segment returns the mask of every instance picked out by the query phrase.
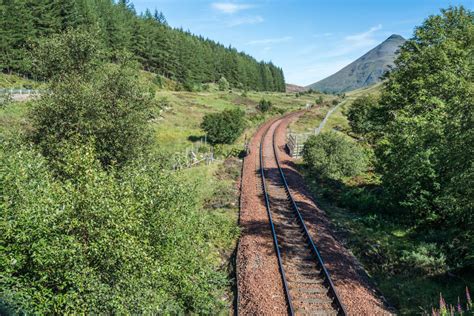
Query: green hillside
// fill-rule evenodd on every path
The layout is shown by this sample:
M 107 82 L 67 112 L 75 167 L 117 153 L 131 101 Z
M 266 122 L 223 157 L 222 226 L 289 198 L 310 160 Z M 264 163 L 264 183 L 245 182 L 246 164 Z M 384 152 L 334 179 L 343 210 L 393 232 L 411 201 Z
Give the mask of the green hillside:
M 33 66 L 35 62 L 31 55 L 31 49 L 44 39 L 69 29 L 82 29 L 92 34 L 98 41 L 105 59 L 112 62 L 117 62 L 123 51 L 127 51 L 147 70 L 178 82 L 180 88 L 188 91 L 198 89 L 202 83 L 216 82 L 222 77 L 226 78 L 230 86 L 263 91 L 285 91 L 283 70 L 270 62 L 260 62 L 248 55 L 235 49 L 181 29 L 176 29 L 169 26 L 163 14 L 157 10 L 153 13 L 148 10 L 141 14 L 137 13 L 133 5 L 126 1 L 94 0 L 55 1 L 45 0 L 26 0 L 24 1 L 8 1 L 0 4 L 0 67 L 3 72 L 16 72 L 36 78 L 41 76 Z

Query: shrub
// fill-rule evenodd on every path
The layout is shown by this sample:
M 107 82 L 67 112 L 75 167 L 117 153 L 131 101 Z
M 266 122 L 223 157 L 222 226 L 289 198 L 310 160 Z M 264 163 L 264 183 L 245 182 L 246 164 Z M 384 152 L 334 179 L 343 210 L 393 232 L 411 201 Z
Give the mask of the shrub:
M 0 95 L 0 108 L 5 108 L 9 106 L 13 101 L 12 97 L 10 93 L 6 93 L 8 94 L 4 94 Z
M 441 252 L 436 244 L 428 244 L 422 243 L 414 249 L 410 251 L 403 250 L 402 253 L 401 262 L 415 271 L 425 275 L 433 275 L 445 272 L 447 270 L 446 259 L 445 255 Z
M 186 79 L 182 84 L 183 90 L 189 92 L 197 91 L 200 89 L 190 80 Z
M 83 76 L 90 73 L 100 62 L 101 58 L 100 45 L 97 39 L 97 34 L 92 34 L 85 31 L 69 30 L 60 34 L 56 34 L 49 38 L 41 40 L 39 44 L 34 50 L 34 70 L 40 77 L 48 79 L 58 79 L 67 75 L 76 74 Z
M 159 87 L 159 88 L 163 88 L 164 86 L 164 80 L 162 76 L 160 75 L 155 75 L 154 80 L 153 78 L 153 83 Z
M 345 136 L 335 132 L 329 132 L 320 134 L 316 136 L 311 136 L 305 143 L 303 151 L 303 159 L 312 172 L 322 177 L 338 179 L 357 175 L 367 169 L 367 158 L 365 152 L 358 144 L 351 141 Z
M 208 141 L 214 144 L 231 144 L 241 135 L 245 127 L 245 123 L 244 112 L 238 108 L 233 110 L 226 110 L 220 113 L 214 113 L 205 115 L 201 124 L 201 128 L 206 132 Z
M 51 93 L 45 94 L 39 101 L 35 102 L 30 113 L 33 129 L 30 136 L 41 149 L 43 154 L 51 160 L 57 159 L 60 153 L 60 148 L 66 142 L 72 138 L 83 143 L 93 140 L 96 154 L 104 166 L 115 164 L 122 165 L 145 149 L 149 139 L 149 127 L 147 122 L 154 105 L 153 96 L 147 86 L 143 86 L 138 79 L 138 74 L 135 64 L 124 58 L 122 63 L 110 65 L 96 65 L 86 61 L 85 56 L 80 65 L 74 66 L 74 72 L 54 75 L 50 89 Z M 52 56 L 52 60 L 42 61 L 46 66 L 54 62 L 64 64 L 56 69 L 62 69 L 80 61 L 70 61 L 67 57 L 72 58 L 76 55 L 84 55 L 91 60 L 95 59 L 89 51 L 92 44 L 86 44 L 90 41 L 86 35 L 77 36 L 72 33 L 67 33 L 61 37 L 55 37 L 51 40 L 54 48 L 67 52 L 72 50 L 74 54 L 70 53 L 65 57 Z M 52 45 L 49 40 L 41 44 L 47 47 L 39 50 L 44 50 Z M 85 52 L 81 53 L 81 39 L 87 42 L 83 48 Z M 40 54 L 43 59 L 51 58 Z
M 219 91 L 224 91 L 229 90 L 229 86 L 230 87 L 228 82 L 225 77 L 221 77 L 218 82 Z
M 375 132 L 377 128 L 378 124 L 377 117 L 378 103 L 378 99 L 371 95 L 366 95 L 357 98 L 351 105 L 347 113 L 347 117 L 351 128 L 354 133 L 358 134 L 365 135 L 371 132 Z
M 257 107 L 257 108 L 260 112 L 264 113 L 268 111 L 272 108 L 272 104 L 271 101 L 263 99 L 261 99 Z
M 340 202 L 341 206 L 345 207 L 351 210 L 360 212 L 375 211 L 375 210 L 380 211 L 384 210 L 386 205 L 383 202 L 380 195 L 373 191 L 363 188 L 356 187 L 354 188 L 349 188 L 343 191 L 340 197 Z
M 201 211 L 195 192 L 196 185 L 177 173 L 164 172 L 159 165 L 142 159 L 121 169 L 119 174 L 112 166 L 106 173 L 95 158 L 94 146 L 65 147 L 63 171 L 70 176 L 62 180 L 55 178 L 48 169 L 46 159 L 30 148 L 16 148 L 3 144 L 0 153 L 0 182 L 2 186 L 2 215 L 0 219 L 0 270 L 2 274 L 0 284 L 0 310 L 8 310 L 26 314 L 162 314 L 213 313 L 221 307 L 220 301 L 226 284 L 225 272 L 217 272 L 214 245 L 221 242 L 220 236 L 236 234 L 232 227 L 224 217 Z

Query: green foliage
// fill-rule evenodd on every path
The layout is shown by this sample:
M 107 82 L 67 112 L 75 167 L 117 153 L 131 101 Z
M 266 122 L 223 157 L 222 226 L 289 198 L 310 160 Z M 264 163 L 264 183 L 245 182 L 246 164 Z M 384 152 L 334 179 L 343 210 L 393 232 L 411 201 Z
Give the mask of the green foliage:
M 370 137 L 371 135 L 375 133 L 379 130 L 380 123 L 378 120 L 379 114 L 378 112 L 380 111 L 378 103 L 379 100 L 373 95 L 365 95 L 359 97 L 353 101 L 347 112 L 347 117 L 351 128 L 354 133 Z
M 153 83 L 159 87 L 159 88 L 163 88 L 164 86 L 164 81 L 162 76 L 158 75 L 157 74 L 153 80 Z
M 158 105 L 160 109 L 165 110 L 171 107 L 171 104 L 168 98 L 166 97 L 162 97 L 158 99 Z
M 355 176 L 366 170 L 367 166 L 367 158 L 363 149 L 358 145 L 352 141 L 348 140 L 345 136 L 336 132 L 329 132 L 320 134 L 316 136 L 311 136 L 305 143 L 303 151 L 303 159 L 312 172 L 317 175 L 324 178 L 341 179 L 345 177 Z
M 64 148 L 62 169 L 69 177 L 57 180 L 49 169 L 47 161 L 32 149 L 3 142 L 0 154 L 0 182 L 2 186 L 2 216 L 0 220 L 0 269 L 2 273 L 0 280 L 0 305 L 2 309 L 31 314 L 149 314 L 213 313 L 219 310 L 226 281 L 225 273 L 217 271 L 214 257 L 214 245 L 221 240 L 219 234 L 232 235 L 232 228 L 221 215 L 202 212 L 195 191 L 195 185 L 179 175 L 164 172 L 158 164 L 149 160 L 139 159 L 117 172 L 114 168 L 104 171 L 95 156 L 93 146 L 70 144 Z
M 12 102 L 12 98 L 11 94 L 7 93 L 5 94 L 1 94 L 0 97 L 0 108 L 5 108 L 9 106 Z
M 76 75 L 84 76 L 89 75 L 98 65 L 101 57 L 99 47 L 100 43 L 97 39 L 97 34 L 91 34 L 85 31 L 68 30 L 67 32 L 55 35 L 49 38 L 40 40 L 33 53 L 34 57 L 35 73 L 43 78 L 56 80 L 60 80 L 64 77 Z
M 315 100 L 317 101 L 315 101 L 317 105 L 322 105 L 324 101 L 323 97 L 321 96 L 320 96 Z
M 257 106 L 257 108 L 260 112 L 264 113 L 267 112 L 272 109 L 272 105 L 271 101 L 263 99 L 262 99 Z
M 225 77 L 221 77 L 218 82 L 219 91 L 228 91 L 229 89 L 229 84 Z
M 51 47 L 61 52 L 75 52 L 63 55 L 47 54 L 40 54 L 40 63 L 46 65 L 56 65 L 52 73 L 52 84 L 49 93 L 33 104 L 31 114 L 32 128 L 31 137 L 41 149 L 43 154 L 53 161 L 60 159 L 61 149 L 64 143 L 72 139 L 76 142 L 86 143 L 92 141 L 99 159 L 104 166 L 115 164 L 122 165 L 144 150 L 149 139 L 147 122 L 153 103 L 153 95 L 139 82 L 136 69 L 133 64 L 125 60 L 121 64 L 103 65 L 91 64 L 94 57 L 91 50 L 93 40 L 84 33 L 77 34 L 71 31 L 43 43 L 38 50 L 43 52 L 50 51 Z M 81 59 L 74 56 L 88 56 Z
M 440 15 L 429 17 L 415 32 L 414 36 L 401 47 L 399 57 L 395 62 L 396 66 L 388 75 L 380 98 L 368 96 L 356 99 L 346 114 L 353 132 L 363 135 L 374 145 L 376 170 L 381 175 L 383 195 L 376 197 L 385 205 L 375 209 L 390 211 L 396 219 L 427 230 L 442 227 L 443 238 L 435 241 L 442 251 L 437 257 L 445 257 L 445 270 L 471 266 L 474 262 L 474 236 L 471 229 L 474 225 L 473 205 L 474 197 L 474 168 L 472 162 L 474 143 L 472 107 L 474 103 L 473 77 L 474 33 L 474 13 L 462 7 L 454 7 L 442 11 Z M 369 197 L 363 194 L 359 197 Z
M 456 302 L 466 286 L 474 283 L 474 274 L 470 269 L 460 271 L 450 270 L 448 256 L 451 249 L 443 247 L 441 243 L 449 236 L 446 232 L 451 228 L 446 225 L 440 224 L 428 230 L 414 226 L 413 222 L 407 223 L 402 222 L 394 215 L 381 212 L 386 206 L 384 200 L 380 198 L 380 188 L 377 184 L 377 179 L 369 178 L 362 180 L 360 176 L 343 182 L 324 179 L 314 179 L 314 175 L 309 172 L 308 168 L 300 168 L 313 195 L 317 199 L 320 206 L 330 218 L 332 223 L 341 234 L 348 247 L 361 262 L 373 279 L 377 282 L 377 286 L 388 300 L 397 310 L 401 315 L 414 315 L 420 313 L 420 310 L 429 311 L 442 291 L 451 302 Z
M 474 168 L 471 160 L 474 155 L 474 143 L 472 106 L 474 99 L 473 81 L 474 19 L 472 11 L 460 7 L 443 10 L 441 15 L 429 17 L 416 31 L 414 37 L 403 46 L 396 62 L 397 68 L 390 74 L 381 98 L 379 118 L 382 134 L 376 150 L 379 171 L 381 172 L 383 184 L 393 204 L 405 212 L 410 219 L 429 225 L 437 223 L 449 223 L 453 228 L 448 231 L 463 242 L 450 245 L 458 250 L 450 253 L 449 261 L 452 266 L 472 264 L 474 259 L 474 235 L 471 228 L 474 224 L 473 205 L 474 189 Z
M 202 122 L 201 127 L 207 134 L 208 141 L 215 144 L 231 144 L 241 135 L 245 127 L 245 121 L 244 112 L 238 108 L 233 110 L 226 110 L 220 113 L 213 113 L 205 115 Z
M 285 81 L 282 69 L 270 63 L 258 62 L 250 56 L 231 48 L 180 29 L 173 29 L 167 24 L 163 14 L 157 11 L 153 13 L 147 10 L 139 16 L 129 1 L 90 0 L 66 1 L 36 0 L 17 0 L 3 2 L 0 8 L 0 33 L 2 40 L 0 44 L 0 66 L 3 71 L 17 71 L 30 76 L 32 67 L 29 57 L 30 47 L 43 39 L 70 29 L 84 29 L 94 34 L 105 59 L 115 63 L 125 50 L 131 52 L 144 69 L 177 82 L 187 91 L 193 91 L 195 83 L 216 82 L 223 76 L 227 79 L 231 87 L 246 87 L 261 91 L 285 91 Z M 60 60 L 62 51 L 54 51 L 53 43 L 50 52 Z M 52 63 L 51 68 L 43 68 L 47 72 L 57 70 Z
M 446 271 L 446 257 L 440 250 L 436 244 L 425 244 L 421 243 L 416 249 L 409 251 L 403 251 L 401 260 L 403 264 L 412 268 L 412 272 L 417 272 L 421 274 L 431 275 L 435 275 Z

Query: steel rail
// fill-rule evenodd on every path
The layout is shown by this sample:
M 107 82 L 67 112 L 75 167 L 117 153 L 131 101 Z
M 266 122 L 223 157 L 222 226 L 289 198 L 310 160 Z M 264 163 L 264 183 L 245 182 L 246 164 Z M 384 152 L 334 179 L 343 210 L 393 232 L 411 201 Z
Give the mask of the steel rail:
M 330 277 L 329 273 L 325 267 L 324 262 L 320 253 L 317 247 L 313 241 L 310 235 L 297 205 L 291 193 L 285 176 L 280 164 L 279 157 L 277 150 L 277 146 L 275 138 L 276 134 L 276 131 L 281 123 L 280 121 L 275 129 L 272 136 L 273 150 L 278 169 L 288 197 L 299 220 L 300 224 L 304 231 L 306 237 L 310 246 L 312 252 L 315 256 L 323 272 L 323 276 L 327 282 L 329 289 L 330 294 L 332 295 L 333 301 L 335 305 L 338 309 L 338 314 L 341 315 L 346 316 L 347 312 L 341 302 L 340 298 Z M 266 200 L 267 198 L 267 193 L 265 192 Z M 262 158 L 262 149 L 261 150 L 261 160 Z M 263 137 L 262 138 L 261 149 L 262 147 Z M 272 231 L 273 229 L 273 222 L 272 224 Z M 267 134 L 265 132 L 264 136 Z M 269 216 L 271 221 L 270 214 Z M 268 132 L 269 128 L 266 132 Z M 275 238 L 276 241 L 276 235 Z
M 266 180 L 264 171 L 263 150 L 263 146 L 264 140 L 267 134 L 271 127 L 276 121 L 272 121 L 269 125 L 265 132 L 263 134 L 260 143 L 260 171 L 262 182 L 262 187 L 264 194 L 266 208 L 271 228 L 275 249 L 277 256 L 279 268 L 281 275 L 285 294 L 288 306 L 288 310 L 290 315 L 294 316 L 294 309 L 290 294 L 288 285 L 282 261 L 280 249 L 278 243 L 276 232 L 271 213 L 270 204 L 269 198 L 266 185 Z

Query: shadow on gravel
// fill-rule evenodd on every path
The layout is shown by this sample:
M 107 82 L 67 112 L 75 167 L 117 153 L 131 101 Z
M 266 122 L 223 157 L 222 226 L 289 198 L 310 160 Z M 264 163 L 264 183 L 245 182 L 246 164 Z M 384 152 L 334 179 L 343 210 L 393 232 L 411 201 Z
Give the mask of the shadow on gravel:
M 371 291 L 375 289 L 372 285 L 364 269 L 352 255 L 336 240 L 335 236 L 331 233 L 334 229 L 332 224 L 328 219 L 324 212 L 315 207 L 316 203 L 313 198 L 305 188 L 301 175 L 293 170 L 291 168 L 296 168 L 296 164 L 290 160 L 284 163 L 291 166 L 288 168 L 282 168 L 283 172 L 286 178 L 306 226 L 316 246 L 320 252 L 326 267 L 330 274 L 332 280 L 336 285 L 356 283 L 362 285 Z M 276 168 L 266 168 L 265 173 L 268 186 L 272 184 L 278 186 L 283 186 L 279 170 Z M 286 197 L 271 198 L 271 204 L 276 205 L 284 205 L 292 211 L 294 211 Z M 261 197 L 263 200 L 263 193 Z

